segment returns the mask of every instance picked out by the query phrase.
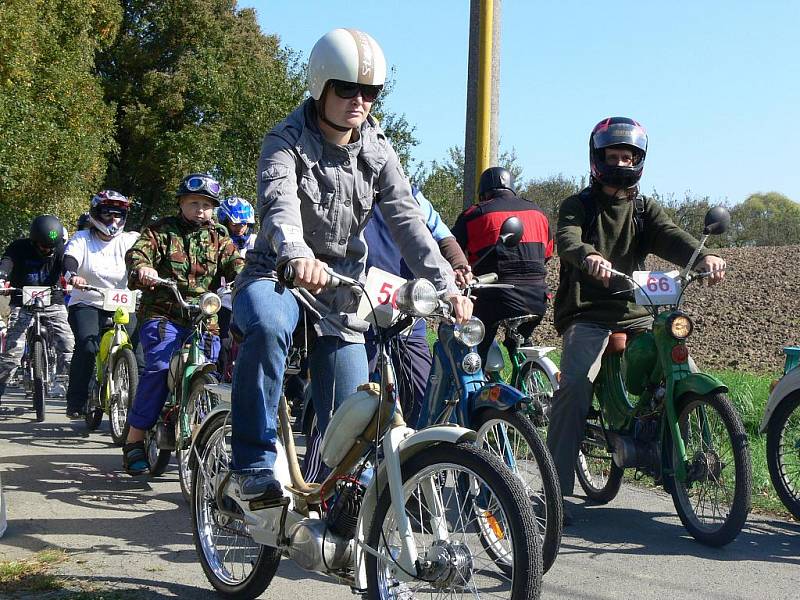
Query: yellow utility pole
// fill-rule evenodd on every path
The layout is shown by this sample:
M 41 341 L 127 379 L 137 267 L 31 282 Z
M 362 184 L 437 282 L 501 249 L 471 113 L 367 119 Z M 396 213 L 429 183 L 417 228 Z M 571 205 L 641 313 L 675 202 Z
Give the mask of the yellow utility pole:
M 475 189 L 477 190 L 480 174 L 491 165 L 492 87 L 493 33 L 494 0 L 481 0 L 479 31 L 478 100 L 476 142 L 476 163 L 474 179 Z

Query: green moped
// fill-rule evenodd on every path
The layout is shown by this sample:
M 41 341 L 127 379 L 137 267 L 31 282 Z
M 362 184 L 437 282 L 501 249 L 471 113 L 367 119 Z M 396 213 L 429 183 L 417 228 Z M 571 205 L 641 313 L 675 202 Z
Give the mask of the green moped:
M 682 523 L 695 539 L 710 546 L 722 546 L 732 541 L 742 529 L 750 509 L 752 481 L 751 466 L 747 437 L 742 421 L 726 394 L 728 388 L 716 378 L 698 371 L 690 357 L 686 342 L 694 328 L 691 318 L 679 308 L 689 283 L 700 280 L 709 273 L 690 273 L 690 269 L 709 235 L 724 233 L 730 220 L 728 210 L 715 206 L 706 216 L 701 245 L 682 272 L 635 271 L 632 276 L 610 269 L 613 275 L 624 278 L 632 284 L 636 302 L 651 309 L 654 318 L 653 327 L 633 335 L 617 332 L 611 334 L 594 386 L 593 405 L 588 416 L 586 433 L 576 467 L 579 483 L 591 500 L 605 504 L 616 496 L 626 467 L 650 476 L 670 494 Z

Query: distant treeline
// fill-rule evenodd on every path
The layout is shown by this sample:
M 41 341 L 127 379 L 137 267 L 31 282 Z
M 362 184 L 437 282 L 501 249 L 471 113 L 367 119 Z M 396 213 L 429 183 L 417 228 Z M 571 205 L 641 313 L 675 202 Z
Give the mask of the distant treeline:
M 262 33 L 253 9 L 239 9 L 235 0 L 8 0 L 0 3 L 0 168 L 0 249 L 26 231 L 32 217 L 47 212 L 58 215 L 70 231 L 95 192 L 106 187 L 118 190 L 134 199 L 130 223 L 133 228 L 174 210 L 174 190 L 182 175 L 192 171 L 209 171 L 222 182 L 226 193 L 255 197 L 256 163 L 263 135 L 304 99 L 304 64 L 299 54 L 281 46 L 279 37 Z M 735 226 L 726 243 L 746 245 L 797 243 L 800 207 L 780 194 L 757 194 L 733 209 Z M 412 176 L 451 224 L 463 205 L 463 152 L 453 148 L 445 160 L 415 167 Z M 513 152 L 503 154 L 503 161 L 519 176 L 522 194 L 539 202 L 552 218 L 560 201 L 581 187 L 582 182 L 560 176 L 524 181 Z M 384 103 L 392 88 L 391 79 L 381 101 L 373 108 L 406 167 L 411 169 L 415 131 L 403 115 L 388 112 Z M 697 232 L 708 200 L 660 198 L 680 223 Z

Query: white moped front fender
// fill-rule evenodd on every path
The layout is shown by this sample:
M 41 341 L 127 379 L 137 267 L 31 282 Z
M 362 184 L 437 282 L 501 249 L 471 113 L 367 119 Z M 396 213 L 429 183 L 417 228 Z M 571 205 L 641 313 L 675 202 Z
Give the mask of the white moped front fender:
M 467 441 L 473 442 L 477 439 L 474 431 L 455 425 L 445 424 L 432 426 L 418 431 L 408 428 L 390 431 L 392 443 L 391 453 L 385 452 L 384 460 L 376 471 L 366 491 L 357 523 L 356 536 L 357 546 L 354 563 L 355 579 L 355 588 L 364 590 L 367 586 L 366 555 L 371 551 L 365 549 L 366 537 L 375 516 L 379 494 L 389 484 L 389 475 L 386 462 L 395 460 L 400 467 L 413 456 L 431 446 L 442 443 L 454 444 Z
M 794 391 L 800 390 L 800 368 L 794 368 L 782 377 L 770 394 L 760 426 L 759 431 L 762 434 L 766 432 L 770 418 L 779 404 L 790 394 Z

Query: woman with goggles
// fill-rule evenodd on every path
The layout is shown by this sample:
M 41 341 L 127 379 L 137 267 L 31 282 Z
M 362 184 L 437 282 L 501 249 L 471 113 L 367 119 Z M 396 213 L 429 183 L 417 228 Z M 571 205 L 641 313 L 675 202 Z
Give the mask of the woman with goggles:
M 67 406 L 66 413 L 69 418 L 78 419 L 83 417 L 90 382 L 104 322 L 114 314 L 103 309 L 103 295 L 99 292 L 84 289 L 86 285 L 102 289 L 126 287 L 127 276 L 124 255 L 140 235 L 136 232 L 125 232 L 124 228 L 130 202 L 128 198 L 113 190 L 102 190 L 91 199 L 87 222 L 88 228 L 77 231 L 65 246 L 63 268 L 65 278 L 73 287 L 68 304 L 68 319 L 75 338 L 75 347 L 69 374 L 69 383 L 66 395 Z M 139 341 L 135 336 L 136 318 L 131 314 L 127 328 L 136 349 Z M 137 349 L 137 359 L 141 362 L 140 353 Z
M 245 268 L 237 280 L 233 303 L 233 325 L 244 334 L 233 376 L 232 406 L 233 493 L 244 499 L 277 497 L 282 492 L 273 475 L 276 441 L 276 417 L 288 349 L 301 312 L 293 295 L 277 282 L 276 272 L 288 263 L 295 269 L 294 284 L 314 292 L 340 316 L 355 313 L 357 302 L 349 289 L 324 290 L 328 278 L 325 267 L 363 281 L 367 249 L 362 233 L 379 193 L 382 214 L 407 263 L 417 276 L 429 278 L 453 303 L 460 322 L 471 317 L 472 303 L 458 293 L 452 268 L 442 256 L 428 229 L 394 149 L 370 112 L 385 82 L 386 64 L 382 50 L 371 36 L 355 29 L 336 29 L 323 36 L 314 46 L 308 64 L 308 87 L 311 96 L 265 137 L 258 166 L 258 212 L 262 222 L 254 248 L 247 253 Z M 312 392 L 320 431 L 324 433 L 334 408 L 369 378 L 362 334 L 355 332 L 343 333 L 325 319 L 314 324 L 316 340 L 311 351 Z

